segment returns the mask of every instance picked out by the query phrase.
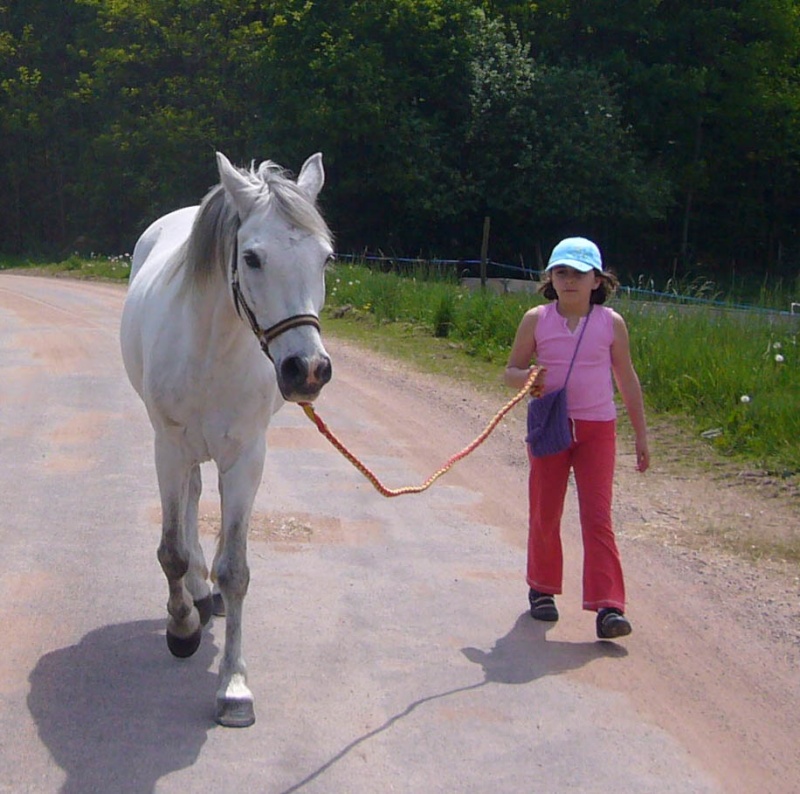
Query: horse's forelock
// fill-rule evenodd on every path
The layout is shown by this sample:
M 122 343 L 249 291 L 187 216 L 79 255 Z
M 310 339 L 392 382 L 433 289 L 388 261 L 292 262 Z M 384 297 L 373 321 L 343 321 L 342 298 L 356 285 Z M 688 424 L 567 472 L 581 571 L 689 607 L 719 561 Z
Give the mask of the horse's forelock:
M 259 181 L 268 190 L 263 192 L 275 203 L 276 208 L 287 222 L 310 233 L 325 239 L 328 243 L 332 243 L 332 234 L 320 212 L 304 191 L 289 177 L 287 172 L 274 162 L 268 160 L 261 163 L 257 169 L 251 169 L 251 176 Z

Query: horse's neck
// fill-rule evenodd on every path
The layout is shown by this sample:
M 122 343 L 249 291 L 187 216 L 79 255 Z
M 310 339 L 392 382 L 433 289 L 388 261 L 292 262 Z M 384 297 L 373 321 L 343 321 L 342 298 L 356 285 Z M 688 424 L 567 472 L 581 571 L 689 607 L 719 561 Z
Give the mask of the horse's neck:
M 230 288 L 226 280 L 226 274 L 219 270 L 209 277 L 209 281 L 201 287 L 195 287 L 188 290 L 188 312 L 193 331 L 193 335 L 199 347 L 209 352 L 217 348 L 224 350 L 240 343 L 252 333 L 236 313 L 231 296 Z

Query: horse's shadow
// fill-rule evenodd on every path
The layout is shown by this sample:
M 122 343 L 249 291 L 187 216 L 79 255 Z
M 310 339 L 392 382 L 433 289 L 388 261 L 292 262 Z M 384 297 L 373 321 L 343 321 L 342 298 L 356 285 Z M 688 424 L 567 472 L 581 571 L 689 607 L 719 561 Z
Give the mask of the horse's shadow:
M 159 778 L 194 764 L 214 724 L 209 705 L 213 700 L 217 677 L 210 670 L 217 650 L 209 631 L 194 657 L 179 661 L 171 657 L 164 646 L 164 621 L 135 622 L 103 627 L 87 634 L 79 643 L 44 655 L 31 673 L 28 705 L 41 738 L 60 767 L 68 774 L 61 794 L 107 791 L 138 793 L 153 791 Z

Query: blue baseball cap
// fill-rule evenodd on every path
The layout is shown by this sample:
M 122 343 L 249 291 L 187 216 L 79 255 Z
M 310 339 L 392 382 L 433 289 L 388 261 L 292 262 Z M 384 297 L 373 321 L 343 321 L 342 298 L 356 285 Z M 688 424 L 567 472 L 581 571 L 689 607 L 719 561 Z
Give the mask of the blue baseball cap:
M 558 243 L 553 249 L 545 272 L 557 266 L 567 266 L 585 273 L 594 269 L 603 273 L 602 259 L 600 251 L 596 244 L 586 238 L 575 237 L 565 239 Z

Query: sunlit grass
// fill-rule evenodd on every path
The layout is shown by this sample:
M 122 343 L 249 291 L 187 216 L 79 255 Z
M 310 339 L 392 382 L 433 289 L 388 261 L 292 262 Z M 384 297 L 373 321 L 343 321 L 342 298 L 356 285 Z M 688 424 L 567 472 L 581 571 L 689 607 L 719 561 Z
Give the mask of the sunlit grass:
M 621 295 L 610 304 L 626 318 L 630 332 L 633 358 L 651 411 L 688 420 L 696 435 L 719 451 L 777 476 L 790 476 L 800 474 L 800 351 L 797 344 L 800 319 L 771 318 L 763 314 L 725 311 L 696 306 L 667 306 L 630 300 Z M 506 362 L 521 315 L 541 297 L 522 294 L 496 295 L 488 291 L 470 291 L 451 281 L 423 279 L 373 271 L 358 265 L 339 265 L 330 272 L 328 293 L 332 316 L 346 316 L 351 320 L 383 325 L 400 322 L 434 338 L 447 339 L 460 351 L 500 371 Z M 707 284 L 701 292 L 719 298 Z
M 798 323 L 771 319 L 764 315 L 721 312 L 699 308 L 658 310 L 626 304 L 624 300 L 618 307 L 627 320 L 630 330 L 633 357 L 650 406 L 658 412 L 690 416 L 696 429 L 720 450 L 737 455 L 773 473 L 788 474 L 800 472 L 800 369 L 798 365 Z
M 48 274 L 68 272 L 72 277 L 79 278 L 119 281 L 125 281 L 129 278 L 131 261 L 130 255 L 126 254 L 117 256 L 101 256 L 92 254 L 88 256 L 74 254 L 56 263 L 46 263 L 29 259 L 6 259 L 0 262 L 0 270 L 6 270 L 15 269 L 42 272 Z

